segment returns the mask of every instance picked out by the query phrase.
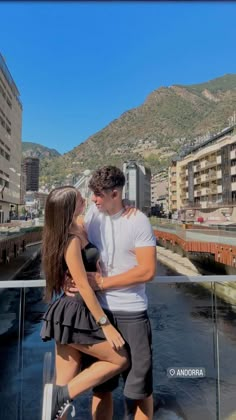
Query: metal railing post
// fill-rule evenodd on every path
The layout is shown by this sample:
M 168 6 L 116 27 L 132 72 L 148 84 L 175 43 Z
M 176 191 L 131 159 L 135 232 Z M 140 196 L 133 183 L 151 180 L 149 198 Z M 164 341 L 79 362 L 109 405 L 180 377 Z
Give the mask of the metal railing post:
M 220 366 L 219 345 L 218 324 L 218 316 L 217 301 L 216 288 L 216 284 L 214 281 L 214 286 L 213 288 L 214 292 L 213 296 L 214 322 L 214 328 L 215 344 L 213 348 L 214 348 L 214 355 L 216 371 L 217 375 L 216 380 L 216 420 L 221 420 L 220 397 L 221 397 L 220 392 Z
M 24 325 L 25 303 L 25 288 L 21 288 L 20 291 L 19 315 L 19 322 L 18 347 L 17 368 L 18 375 L 20 384 L 19 391 L 17 398 L 17 420 L 23 420 L 23 405 L 22 401 L 23 393 L 23 349 L 24 329 Z

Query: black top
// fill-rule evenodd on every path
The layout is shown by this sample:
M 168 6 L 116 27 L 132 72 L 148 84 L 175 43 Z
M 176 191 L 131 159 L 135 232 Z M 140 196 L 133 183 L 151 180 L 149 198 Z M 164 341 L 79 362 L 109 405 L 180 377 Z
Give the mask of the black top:
M 83 262 L 85 267 L 85 270 L 88 272 L 96 272 L 97 270 L 96 264 L 99 258 L 99 252 L 97 248 L 91 243 L 90 242 L 81 250 Z
M 96 272 L 97 270 L 96 264 L 99 258 L 99 252 L 97 248 L 92 243 L 88 242 L 88 243 L 82 250 L 81 248 L 82 259 L 85 267 L 85 271 L 88 272 Z M 68 269 L 65 259 L 64 259 L 63 263 L 63 267 L 65 272 L 69 270 Z M 71 233 L 70 238 L 75 237 L 78 235 L 72 234 Z

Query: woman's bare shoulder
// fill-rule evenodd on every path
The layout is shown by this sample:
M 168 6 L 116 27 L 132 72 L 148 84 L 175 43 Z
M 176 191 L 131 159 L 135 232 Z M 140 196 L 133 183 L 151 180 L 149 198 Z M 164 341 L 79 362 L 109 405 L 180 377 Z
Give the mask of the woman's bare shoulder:
M 84 228 L 84 216 L 80 215 L 79 215 L 76 220 L 77 224 L 83 228 Z

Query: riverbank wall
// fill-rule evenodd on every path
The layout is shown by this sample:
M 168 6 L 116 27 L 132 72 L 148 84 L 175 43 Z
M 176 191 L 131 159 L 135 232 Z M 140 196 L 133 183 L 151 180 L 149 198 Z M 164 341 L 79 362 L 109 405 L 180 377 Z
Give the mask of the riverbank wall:
M 12 238 L 10 242 L 5 240 L 1 241 L 0 252 L 2 256 L 3 250 L 4 252 L 3 258 L 0 259 L 0 281 L 5 280 L 15 280 L 20 279 L 20 274 L 40 255 L 41 251 L 41 238 L 42 236 L 39 230 L 34 232 L 29 232 L 26 234 Z
M 183 275 L 192 276 L 197 276 L 201 277 L 203 274 L 196 265 L 186 257 L 173 252 L 172 250 L 165 248 L 161 246 L 157 246 L 157 261 L 159 261 L 178 273 Z M 214 283 L 206 282 L 199 283 L 199 285 L 207 289 L 216 293 L 216 296 L 223 300 L 231 305 L 232 309 L 236 312 L 236 275 L 235 277 L 235 282 Z M 213 280 L 214 278 L 214 274 L 212 274 Z M 157 271 L 158 269 L 158 263 L 157 265 Z

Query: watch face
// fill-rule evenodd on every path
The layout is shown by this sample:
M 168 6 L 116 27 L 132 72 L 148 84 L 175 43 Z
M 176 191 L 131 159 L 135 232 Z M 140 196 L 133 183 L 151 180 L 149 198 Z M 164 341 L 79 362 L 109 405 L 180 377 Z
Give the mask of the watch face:
M 106 316 L 102 316 L 99 321 L 100 326 L 101 325 L 105 325 L 107 321 L 107 317 Z

